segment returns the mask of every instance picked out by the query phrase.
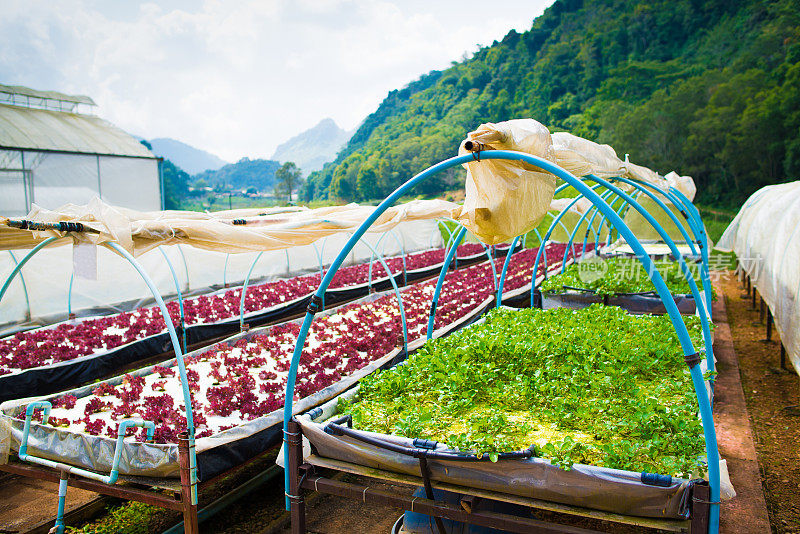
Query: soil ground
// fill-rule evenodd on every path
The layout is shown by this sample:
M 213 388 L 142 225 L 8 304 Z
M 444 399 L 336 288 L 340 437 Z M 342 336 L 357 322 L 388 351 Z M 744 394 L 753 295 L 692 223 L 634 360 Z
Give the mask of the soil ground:
M 733 343 L 739 362 L 741 380 L 746 399 L 766 503 L 773 531 L 779 534 L 800 533 L 800 412 L 796 408 L 800 401 L 800 377 L 792 371 L 780 368 L 780 342 L 778 332 L 773 328 L 772 341 L 766 343 L 766 326 L 759 323 L 759 298 L 756 299 L 756 309 L 752 309 L 752 299 L 740 298 L 745 292 L 735 277 L 729 275 L 720 282 L 724 290 L 730 327 L 733 334 Z

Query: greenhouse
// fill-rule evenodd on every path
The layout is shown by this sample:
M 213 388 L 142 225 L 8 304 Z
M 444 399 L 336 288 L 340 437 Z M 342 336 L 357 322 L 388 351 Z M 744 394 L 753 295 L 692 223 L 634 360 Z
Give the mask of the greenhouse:
M 727 367 L 719 366 L 720 290 L 712 282 L 707 229 L 693 199 L 696 189 L 691 178 L 672 173 L 666 176 L 618 158 L 611 147 L 549 130 L 534 120 L 526 119 L 483 125 L 466 136 L 456 156 L 418 172 L 376 206 L 356 205 L 233 210 L 210 213 L 123 209 L 97 199 L 0 219 L 0 247 L 4 248 L 0 356 L 0 471 L 60 482 L 55 532 L 65 531 L 64 508 L 68 485 L 180 512 L 184 521 L 171 531 L 199 532 L 199 523 L 225 506 L 200 503 L 206 487 L 266 457 L 278 463 L 229 493 L 242 496 L 262 485 L 278 488 L 293 532 L 306 532 L 307 493 L 318 492 L 406 510 L 396 525 L 421 521 L 440 534 L 451 524 L 500 528 L 508 532 L 591 532 L 571 525 L 569 517 L 608 522 L 615 528 L 645 528 L 668 532 L 718 532 L 728 503 L 739 503 L 724 448 L 729 437 L 714 421 L 729 398 Z M 762 227 L 753 197 L 721 241 L 741 258 L 757 253 L 784 263 L 777 269 L 740 267 L 766 301 L 793 363 L 797 365 L 792 308 L 791 247 L 792 221 L 785 221 L 786 241 L 757 251 L 748 235 Z M 452 168 L 466 168 L 465 201 L 407 199 L 414 186 Z M 414 487 L 412 495 L 381 491 L 365 479 Z M 530 510 L 562 514 L 567 523 L 531 515 Z

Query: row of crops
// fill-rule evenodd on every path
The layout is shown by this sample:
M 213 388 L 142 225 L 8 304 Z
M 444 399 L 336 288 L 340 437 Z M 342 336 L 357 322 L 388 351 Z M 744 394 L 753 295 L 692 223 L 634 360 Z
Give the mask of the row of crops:
M 434 501 L 430 480 L 527 498 L 642 517 L 683 521 L 702 507 L 714 524 L 720 465 L 710 413 L 714 373 L 709 301 L 699 287 L 709 291 L 705 234 L 691 207 L 669 188 L 660 190 L 684 218 L 685 227 L 665 205 L 659 204 L 677 224 L 693 256 L 684 258 L 663 228 L 628 194 L 596 176 L 603 197 L 545 160 L 497 149 L 482 153 L 487 159 L 518 159 L 557 175 L 592 201 L 564 245 L 549 242 L 550 235 L 569 206 L 556 217 L 536 248 L 516 249 L 532 227 L 526 216 L 509 222 L 502 239 L 487 228 L 492 216 L 481 212 L 482 230 L 496 243 L 525 230 L 497 255 L 482 245 L 441 249 L 340 268 L 360 237 L 391 203 L 389 198 L 357 227 L 326 272 L 223 290 L 168 303 L 111 316 L 83 318 L 20 333 L 0 341 L 0 382 L 19 389 L 2 407 L 1 423 L 8 425 L 22 459 L 49 466 L 43 458 L 56 459 L 93 472 L 118 472 L 123 475 L 208 480 L 284 441 L 287 506 L 298 504 L 302 473 L 331 460 L 423 477 L 428 500 Z M 637 209 L 669 245 L 669 253 L 655 263 L 621 218 L 625 206 Z M 575 239 L 582 220 L 602 206 L 604 220 Z M 612 253 L 612 227 L 635 255 Z M 482 161 L 473 154 L 453 158 L 435 170 Z M 278 234 L 282 229 L 254 218 L 254 228 Z M 469 221 L 450 235 L 455 246 L 464 238 Z M 308 438 L 314 453 L 307 458 L 296 436 Z M 170 344 L 179 357 L 154 362 Z M 183 355 L 177 335 L 185 335 L 194 349 Z M 598 250 L 588 238 L 591 231 L 607 239 Z M 624 200 L 621 208 L 602 203 L 613 194 Z M 394 196 L 427 176 L 428 170 L 408 182 Z M 654 196 L 639 183 L 627 179 L 626 185 Z M 121 365 L 140 368 L 119 375 Z M 701 493 L 707 475 L 711 495 Z M 246 219 L 235 219 L 229 226 L 248 224 Z
M 297 399 L 310 399 L 324 390 L 341 391 L 377 363 L 384 364 L 406 346 L 419 346 L 425 339 L 436 280 L 415 281 L 401 288 L 402 318 L 397 297 L 393 291 L 368 292 L 368 280 L 377 285 L 389 278 L 377 262 L 350 266 L 336 273 L 336 287 L 348 290 L 363 286 L 362 299 L 329 308 L 313 327 L 298 376 Z M 278 411 L 282 406 L 288 368 L 300 325 L 291 319 L 229 337 L 207 348 L 197 349 L 184 357 L 192 400 L 193 420 L 199 442 L 199 467 L 203 473 L 203 460 L 204 438 L 225 439 L 226 434 L 250 436 L 274 425 Z M 37 414 L 31 433 L 33 439 L 59 432 L 47 452 L 55 457 L 66 452 L 64 434 L 116 438 L 120 421 L 142 419 L 155 423 L 153 439 L 147 439 L 147 430 L 140 429 L 137 438 L 143 456 L 153 446 L 174 447 L 179 433 L 187 429 L 181 382 L 174 358 L 91 385 L 63 391 L 45 399 L 53 405 L 46 419 Z M 30 373 L 52 370 L 64 384 L 64 368 L 71 363 L 78 365 L 144 343 L 155 336 L 165 336 L 165 324 L 156 306 L 110 316 L 85 318 L 18 333 L 0 341 L 4 378 L 10 386 L 31 387 Z M 469 244 L 458 247 L 458 267 L 446 274 L 436 310 L 433 335 L 440 336 L 480 316 L 496 303 L 494 275 L 502 268 L 507 247 L 489 262 L 483 245 Z M 319 283 L 319 273 L 252 285 L 247 291 L 250 313 L 284 305 L 291 314 L 297 299 L 306 300 Z M 224 318 L 237 317 L 242 288 L 233 289 L 183 300 L 186 325 L 215 321 L 226 309 Z M 533 267 L 538 247 L 513 253 L 508 264 L 504 296 L 529 289 L 532 284 Z M 438 272 L 445 260 L 444 248 L 405 256 L 406 274 L 423 271 Z M 138 465 L 134 453 L 130 460 L 123 459 L 120 470 L 131 474 L 173 473 L 177 467 L 171 455 L 162 463 Z M 546 246 L 549 269 L 560 265 L 567 246 L 553 243 Z M 26 402 L 12 403 L 5 413 L 16 418 L 18 431 L 25 416 Z M 403 258 L 386 259 L 394 278 L 401 279 Z M 78 456 L 78 462 L 90 464 L 91 444 Z M 166 304 L 175 323 L 179 320 L 177 301 Z M 19 397 L 42 393 L 41 388 Z M 539 264 L 540 277 L 545 271 L 545 264 Z M 251 447 L 246 456 L 259 453 Z M 581 247 L 572 247 L 571 256 Z

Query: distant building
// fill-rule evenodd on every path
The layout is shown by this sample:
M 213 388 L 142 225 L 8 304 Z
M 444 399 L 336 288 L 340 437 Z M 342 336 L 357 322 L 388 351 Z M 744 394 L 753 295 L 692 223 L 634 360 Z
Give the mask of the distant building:
M 39 91 L 23 87 L 0 85 L 0 216 L 19 216 L 27 214 L 33 203 L 51 210 L 66 203 L 83 204 L 96 195 L 111 204 L 139 210 L 160 210 L 163 205 L 163 190 L 158 158 L 132 136 L 91 113 L 96 103 L 88 96 L 73 96 L 51 91 Z

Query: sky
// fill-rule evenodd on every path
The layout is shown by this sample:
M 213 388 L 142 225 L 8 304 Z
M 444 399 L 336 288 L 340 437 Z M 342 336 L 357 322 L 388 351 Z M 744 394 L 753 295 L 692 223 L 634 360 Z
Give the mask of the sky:
M 442 69 L 501 38 L 512 29 L 524 32 L 553 0 L 508 0 L 496 3 L 442 0 L 227 0 L 144 2 L 116 0 L 92 1 L 4 0 L 0 25 L 0 83 L 91 96 L 98 105 L 97 114 L 129 132 L 147 138 L 170 137 L 215 154 L 231 163 L 245 156 L 269 158 L 277 145 L 330 116 L 344 129 L 353 129 L 376 108 L 390 90 L 398 89 L 430 70 Z

